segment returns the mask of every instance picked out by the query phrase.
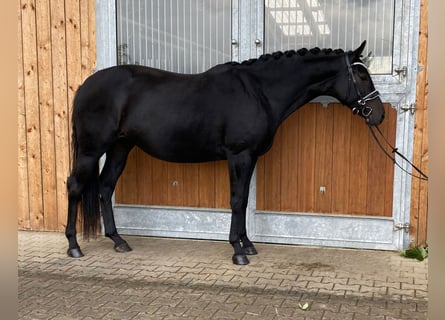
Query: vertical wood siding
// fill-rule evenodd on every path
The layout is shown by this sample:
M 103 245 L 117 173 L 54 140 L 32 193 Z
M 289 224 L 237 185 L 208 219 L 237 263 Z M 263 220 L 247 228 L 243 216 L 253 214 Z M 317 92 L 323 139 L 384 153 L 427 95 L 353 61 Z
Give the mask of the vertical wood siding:
M 393 165 L 385 157 L 370 136 L 369 131 L 363 120 L 352 115 L 350 110 L 338 104 L 331 104 L 327 108 L 316 104 L 308 104 L 288 118 L 280 128 L 271 150 L 265 156 L 260 158 L 257 168 L 258 193 L 257 198 L 257 206 L 258 210 L 277 211 L 354 214 L 376 216 L 392 216 L 392 193 Z M 383 133 L 394 143 L 395 131 L 396 111 L 386 104 L 387 117 L 381 127 Z M 323 193 L 320 188 L 326 188 Z
M 418 79 L 416 105 L 414 137 L 414 164 L 428 175 L 428 67 L 427 58 L 428 36 L 428 0 L 422 0 L 421 2 L 418 63 L 421 68 L 418 74 Z M 412 184 L 410 234 L 413 240 L 413 245 L 424 245 L 427 240 L 428 194 L 428 182 L 415 179 L 413 179 Z
M 229 180 L 227 166 L 227 161 L 223 161 L 195 164 L 182 164 L 170 163 L 156 159 L 146 154 L 137 147 L 130 153 L 125 170 L 118 182 L 116 189 L 116 203 L 123 204 L 133 204 L 167 206 L 177 206 L 211 208 L 229 208 Z
M 70 152 L 71 130 L 70 118 L 72 101 L 76 90 L 85 78 L 92 73 L 95 65 L 95 0 L 70 1 L 40 0 L 20 0 L 18 4 L 18 25 L 19 45 L 18 68 L 18 143 L 19 152 L 18 161 L 18 225 L 20 229 L 55 231 L 62 231 L 65 227 L 67 207 L 66 182 L 70 167 Z

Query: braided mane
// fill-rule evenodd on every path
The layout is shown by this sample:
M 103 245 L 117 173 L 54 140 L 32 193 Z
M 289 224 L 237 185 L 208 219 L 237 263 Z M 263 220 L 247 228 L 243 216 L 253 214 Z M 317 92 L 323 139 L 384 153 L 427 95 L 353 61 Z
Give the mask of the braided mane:
M 296 55 L 301 56 L 305 56 L 309 54 L 314 56 L 321 55 L 335 55 L 344 54 L 344 49 L 334 49 L 326 48 L 322 49 L 315 47 L 310 49 L 302 48 L 296 51 L 294 50 L 289 50 L 282 52 L 283 51 L 278 51 L 271 53 L 264 54 L 257 58 L 254 58 L 243 61 L 241 63 L 232 61 L 227 63 L 233 65 L 250 65 L 257 62 L 263 62 L 268 60 L 273 59 L 277 60 L 283 58 L 290 58 Z

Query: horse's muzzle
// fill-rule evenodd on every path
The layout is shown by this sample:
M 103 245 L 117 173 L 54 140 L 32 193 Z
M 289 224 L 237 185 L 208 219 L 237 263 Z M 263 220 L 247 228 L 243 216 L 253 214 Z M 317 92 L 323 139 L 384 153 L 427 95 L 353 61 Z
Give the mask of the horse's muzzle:
M 374 126 L 376 125 L 380 125 L 383 121 L 385 117 L 385 113 L 384 111 L 379 114 L 381 115 L 376 115 L 373 113 L 366 117 L 364 117 L 367 124 L 370 125 Z

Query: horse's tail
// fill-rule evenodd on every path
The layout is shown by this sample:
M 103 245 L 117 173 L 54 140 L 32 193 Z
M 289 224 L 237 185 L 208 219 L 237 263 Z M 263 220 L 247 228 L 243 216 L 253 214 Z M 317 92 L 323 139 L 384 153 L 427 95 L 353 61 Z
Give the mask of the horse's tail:
M 93 173 L 88 178 L 79 200 L 80 202 L 80 219 L 82 227 L 82 231 L 84 239 L 88 239 L 92 236 L 95 237 L 101 231 L 100 216 L 100 204 L 99 181 L 99 162 L 96 163 Z M 78 143 L 75 120 L 73 116 L 72 121 L 72 155 L 73 153 L 72 162 L 72 168 L 73 172 L 76 172 L 76 167 L 78 159 Z M 76 109 L 73 108 L 73 115 Z

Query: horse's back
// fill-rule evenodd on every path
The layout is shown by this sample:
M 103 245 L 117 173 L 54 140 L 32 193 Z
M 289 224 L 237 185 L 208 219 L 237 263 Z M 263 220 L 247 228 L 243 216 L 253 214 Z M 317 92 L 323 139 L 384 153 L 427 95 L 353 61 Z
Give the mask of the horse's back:
M 143 89 L 147 90 L 159 80 L 156 80 L 163 77 L 163 71 L 151 68 L 140 66 L 127 65 L 123 66 L 116 66 L 104 69 L 97 72 L 88 77 L 79 88 L 75 96 L 73 104 L 73 121 L 78 127 L 85 123 L 84 127 L 91 130 L 95 127 L 107 127 L 115 129 L 119 126 L 123 112 L 136 95 L 142 94 Z M 138 82 L 144 83 L 143 88 L 137 85 Z
M 231 65 L 219 65 L 203 73 L 197 74 L 179 74 L 141 66 L 127 65 L 105 69 L 90 76 L 80 88 L 76 97 L 73 114 L 73 121 L 77 124 L 79 133 L 84 135 L 84 140 L 92 139 L 96 144 L 111 146 L 116 139 L 124 139 L 140 147 L 148 153 L 162 159 L 177 162 L 197 162 L 223 159 L 228 149 L 239 148 L 249 144 L 249 140 L 257 140 L 256 133 L 260 126 L 262 131 L 267 130 L 267 117 L 256 96 L 247 90 L 248 85 Z

